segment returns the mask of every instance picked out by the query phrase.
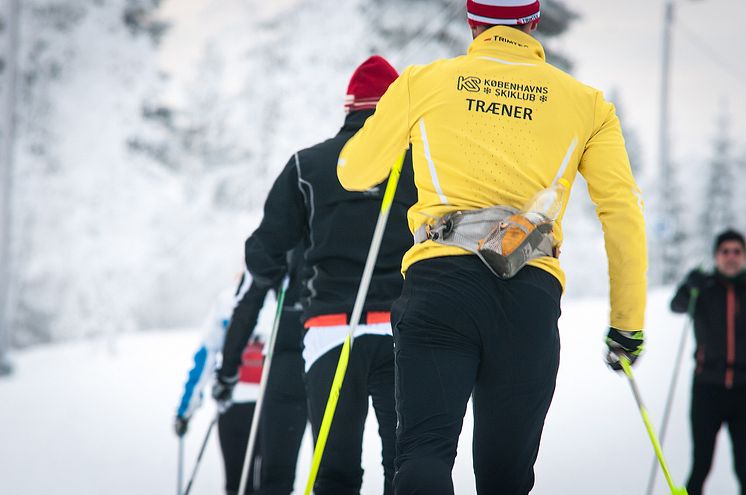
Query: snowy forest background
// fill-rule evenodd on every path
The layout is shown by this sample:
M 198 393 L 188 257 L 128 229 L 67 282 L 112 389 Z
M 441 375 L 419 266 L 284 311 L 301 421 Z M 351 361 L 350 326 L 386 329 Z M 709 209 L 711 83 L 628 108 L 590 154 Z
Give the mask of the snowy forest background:
M 207 1 L 113 0 L 20 0 L 17 13 L 6 0 L 0 12 L 0 115 L 15 115 L 14 133 L 5 125 L 0 130 L 0 146 L 10 151 L 13 175 L 3 177 L 5 280 L 7 299 L 3 312 L 11 346 L 20 348 L 42 343 L 88 337 L 109 338 L 126 331 L 197 325 L 218 293 L 242 267 L 243 241 L 260 219 L 262 204 L 273 180 L 292 152 L 334 134 L 343 120 L 342 102 L 351 70 L 371 53 L 381 53 L 398 67 L 462 53 L 470 40 L 464 21 L 463 3 L 444 0 L 344 0 Z M 625 126 L 628 149 L 646 200 L 651 256 L 650 284 L 662 284 L 664 261 L 679 275 L 708 255 L 712 234 L 726 226 L 746 228 L 742 212 L 746 206 L 746 156 L 743 139 L 729 133 L 728 108 L 702 125 L 715 137 L 701 158 L 673 154 L 678 219 L 663 218 L 654 163 L 645 163 L 636 129 Z M 563 265 L 568 273 L 570 296 L 604 296 L 608 286 L 601 231 L 581 180 L 577 182 L 564 225 Z M 539 37 L 546 43 L 550 61 L 572 71 L 573 56 L 552 47 L 580 15 L 558 1 L 545 1 Z M 609 93 L 624 120 L 624 92 L 611 89 Z M 10 66 L 14 17 L 18 19 L 14 69 Z M 663 245 L 676 246 L 670 259 L 660 259 Z

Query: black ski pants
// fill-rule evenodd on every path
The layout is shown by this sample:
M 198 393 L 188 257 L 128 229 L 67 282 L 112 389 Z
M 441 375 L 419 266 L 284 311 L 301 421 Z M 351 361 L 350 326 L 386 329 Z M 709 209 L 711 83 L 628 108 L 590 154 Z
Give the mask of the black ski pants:
M 717 435 L 722 425 L 727 422 L 732 444 L 735 471 L 740 484 L 740 495 L 746 495 L 746 387 L 728 389 L 720 385 L 699 383 L 695 381 L 692 390 L 691 415 L 691 430 L 693 442 L 693 460 L 691 472 L 687 485 L 688 495 L 702 495 L 703 485 L 711 468 Z
M 434 495 L 455 493 L 451 475 L 468 398 L 473 397 L 474 428 L 473 454 L 477 493 L 485 495 L 526 495 L 534 485 L 534 468 L 545 418 L 553 396 L 558 368 L 560 346 L 557 323 L 560 315 L 561 286 L 553 276 L 542 270 L 526 266 L 511 280 L 501 280 L 490 272 L 477 257 L 468 255 L 434 258 L 414 263 L 407 272 L 402 294 L 391 309 L 395 344 L 397 427 L 395 491 L 397 495 Z
M 304 361 L 302 355 L 303 328 L 299 310 L 284 310 L 280 321 L 264 399 L 260 430 L 261 446 L 260 484 L 256 493 L 263 495 L 289 495 L 293 490 L 298 454 L 307 421 L 307 406 L 304 379 Z
M 225 489 L 227 495 L 237 495 L 239 488 L 241 474 L 250 432 L 252 420 L 256 404 L 254 401 L 244 403 L 235 403 L 224 413 L 219 416 L 218 423 L 218 431 L 225 472 Z M 245 494 L 253 494 L 255 485 L 254 474 L 254 469 L 250 468 L 249 476 L 246 486 Z M 256 465 L 257 461 L 256 456 L 253 464 Z
M 394 402 L 394 370 L 392 337 L 387 335 L 362 335 L 355 338 L 336 410 L 314 488 L 315 495 L 356 495 L 360 493 L 363 474 L 361 459 L 363 443 L 363 434 L 370 396 L 378 422 L 382 448 L 382 461 L 384 472 L 383 495 L 393 495 L 394 445 L 396 418 Z M 316 360 L 308 371 L 306 377 L 309 411 L 315 442 L 317 438 L 342 346 L 337 346 Z

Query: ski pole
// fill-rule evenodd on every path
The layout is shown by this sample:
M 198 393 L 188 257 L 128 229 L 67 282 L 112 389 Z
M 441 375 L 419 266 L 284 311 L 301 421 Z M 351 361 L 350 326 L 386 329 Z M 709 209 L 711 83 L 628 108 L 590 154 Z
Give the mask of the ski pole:
M 258 396 L 252 419 L 251 427 L 241 475 L 238 494 L 243 494 L 245 490 L 248 479 L 249 466 L 254 452 L 265 392 L 271 366 L 272 358 L 282 312 L 285 294 L 289 284 L 289 277 L 285 276 L 277 300 L 277 306 L 272 328 L 263 365 Z
M 406 150 L 395 164 L 391 170 L 368 254 L 351 316 L 348 332 L 342 347 L 336 370 L 333 379 L 316 443 L 310 472 L 305 491 L 305 495 L 310 495 L 313 489 L 322 458 L 346 371 L 354 336 L 362 311 L 382 240 L 406 153 Z
M 187 485 L 184 495 L 188 495 L 190 491 L 195 478 L 209 438 L 214 427 L 217 422 L 219 413 L 215 415 L 209 426 L 206 434 L 197 457 L 192 473 Z
M 633 375 L 629 358 L 623 354 L 620 358 L 620 363 L 628 380 L 639 409 L 648 434 L 654 449 L 656 455 L 666 479 L 672 495 L 687 495 L 687 490 L 683 487 L 677 487 L 673 481 L 662 451 L 661 446 L 655 433 L 647 411 L 642 401 L 641 396 Z
M 696 301 L 699 295 L 699 290 L 695 288 L 691 290 L 689 304 L 687 310 L 688 319 L 685 322 L 677 353 L 674 369 L 667 397 L 660 429 L 660 442 L 662 446 L 664 443 L 669 419 L 679 374 L 689 330 L 689 325 L 692 320 Z M 651 495 L 657 474 L 658 462 L 654 455 L 652 462 L 646 493 L 646 495 Z
M 182 495 L 183 491 L 183 474 L 184 452 L 184 435 L 179 436 L 178 450 L 177 473 L 177 495 Z

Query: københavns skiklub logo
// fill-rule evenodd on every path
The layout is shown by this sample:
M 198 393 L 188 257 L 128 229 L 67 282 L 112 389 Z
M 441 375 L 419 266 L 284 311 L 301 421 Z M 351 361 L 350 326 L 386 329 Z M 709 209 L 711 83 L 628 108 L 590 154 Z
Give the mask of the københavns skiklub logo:
M 457 89 L 461 91 L 465 90 L 469 92 L 480 92 L 481 88 L 481 84 L 482 80 L 478 77 L 474 76 L 458 76 Z

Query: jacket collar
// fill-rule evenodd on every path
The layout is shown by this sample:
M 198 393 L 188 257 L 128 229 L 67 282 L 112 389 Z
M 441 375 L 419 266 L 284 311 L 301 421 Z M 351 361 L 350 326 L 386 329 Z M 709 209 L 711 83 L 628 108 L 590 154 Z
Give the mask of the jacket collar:
M 722 283 L 726 284 L 730 283 L 739 286 L 746 286 L 746 271 L 743 271 L 733 277 L 729 277 L 719 272 L 716 268 L 715 273 L 715 278 Z
M 538 63 L 546 60 L 544 49 L 539 41 L 532 36 L 518 29 L 507 26 L 498 25 L 488 29 L 475 38 L 469 47 L 467 53 L 471 55 L 491 57 L 510 60 L 515 58 Z
M 345 120 L 340 132 L 356 132 L 363 127 L 364 124 L 368 117 L 369 117 L 373 114 L 375 110 L 371 109 L 361 110 L 351 112 L 346 115 Z

